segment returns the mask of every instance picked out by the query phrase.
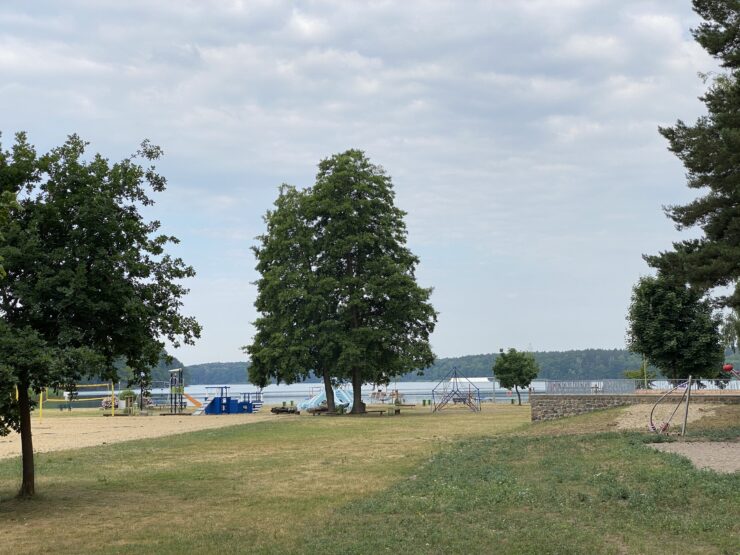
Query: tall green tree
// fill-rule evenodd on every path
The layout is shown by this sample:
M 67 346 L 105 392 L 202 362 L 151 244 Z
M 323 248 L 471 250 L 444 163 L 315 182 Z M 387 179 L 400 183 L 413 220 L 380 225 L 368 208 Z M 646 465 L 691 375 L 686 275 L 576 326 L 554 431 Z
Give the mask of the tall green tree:
M 431 365 L 435 358 L 429 343 L 429 337 L 435 327 L 437 315 L 430 302 L 431 290 L 417 285 L 415 270 L 419 260 L 406 246 L 407 232 L 404 220 L 405 213 L 394 205 L 395 195 L 391 179 L 381 167 L 374 164 L 360 150 L 349 150 L 321 161 L 315 184 L 310 193 L 307 215 L 313 229 L 321 261 L 316 270 L 323 289 L 327 291 L 335 311 L 330 321 L 339 352 L 334 376 L 350 379 L 353 387 L 353 413 L 363 413 L 365 409 L 361 394 L 362 383 L 388 383 L 393 377 Z
M 704 191 L 704 195 L 687 204 L 667 207 L 666 212 L 680 230 L 698 226 L 703 232 L 701 237 L 674 243 L 673 250 L 645 257 L 649 264 L 665 274 L 673 276 L 703 290 L 709 290 L 716 287 L 730 287 L 730 293 L 718 299 L 723 305 L 740 309 L 740 38 L 740 0 L 693 0 L 694 10 L 705 20 L 693 32 L 695 39 L 720 62 L 724 70 L 714 77 L 708 90 L 702 99 L 707 107 L 707 115 L 699 118 L 692 126 L 679 120 L 675 126 L 659 129 L 669 142 L 670 149 L 683 163 L 687 171 L 687 183 L 690 188 Z
M 254 323 L 256 332 L 252 343 L 243 349 L 252 358 L 248 376 L 252 383 L 264 388 L 273 379 L 279 382 L 292 383 L 306 379 L 313 373 L 322 377 L 325 387 L 328 410 L 335 411 L 332 377 L 338 354 L 338 346 L 335 339 L 336 323 L 333 318 L 336 307 L 324 280 L 320 278 L 316 270 L 320 260 L 318 247 L 311 224 L 307 219 L 306 212 L 310 191 L 300 191 L 288 185 L 282 185 L 275 203 L 275 207 L 265 215 L 266 232 L 259 237 L 260 244 L 252 249 L 258 262 L 256 268 L 261 277 L 257 282 L 258 294 L 255 305 L 260 315 Z
M 152 205 L 151 193 L 164 191 L 166 183 L 151 164 L 161 156 L 161 150 L 145 141 L 136 155 L 113 164 L 98 154 L 85 160 L 86 143 L 73 134 L 64 144 L 40 158 L 20 133 L 11 152 L 5 152 L 5 162 L 0 168 L 0 186 L 18 197 L 0 247 L 7 275 L 0 283 L 0 360 L 7 387 L 18 387 L 18 401 L 0 403 L 0 434 L 15 430 L 21 432 L 23 477 L 20 495 L 34 495 L 33 453 L 30 416 L 33 404 L 29 393 L 48 387 L 61 387 L 93 374 L 116 380 L 120 359 L 133 371 L 146 373 L 157 364 L 166 338 L 176 345 L 181 341 L 191 344 L 201 331 L 195 319 L 181 315 L 182 297 L 188 292 L 179 281 L 194 275 L 193 269 L 165 252 L 165 247 L 178 239 L 158 233 L 160 222 L 144 220 L 139 207 Z
M 689 376 L 713 378 L 718 376 L 724 355 L 720 340 L 718 318 L 714 316 L 710 302 L 704 298 L 701 291 L 665 277 L 642 277 L 634 287 L 628 316 L 629 324 L 627 339 L 630 350 L 641 354 L 666 377 L 672 379 L 683 379 Z
M 506 352 L 501 352 L 497 358 L 493 367 L 493 372 L 495 377 L 499 382 L 502 387 L 509 389 L 515 388 L 518 400 L 518 404 L 521 405 L 521 397 L 519 388 L 523 388 L 528 387 L 537 376 L 539 372 L 539 367 L 533 355 L 511 348 Z
M 284 187 L 273 211 L 266 218 L 267 230 L 255 252 L 262 278 L 258 282 L 257 307 L 262 316 L 256 321 L 257 334 L 247 351 L 252 357 L 249 379 L 261 385 L 269 376 L 290 380 L 302 379 L 312 370 L 323 376 L 327 397 L 331 399 L 331 381 L 352 381 L 354 398 L 353 413 L 365 412 L 360 390 L 363 383 L 387 383 L 393 377 L 429 366 L 435 360 L 428 339 L 436 323 L 436 313 L 429 301 L 431 290 L 418 286 L 415 275 L 418 260 L 406 246 L 405 213 L 394 205 L 395 196 L 390 177 L 359 150 L 350 150 L 321 161 L 314 186 L 303 192 Z

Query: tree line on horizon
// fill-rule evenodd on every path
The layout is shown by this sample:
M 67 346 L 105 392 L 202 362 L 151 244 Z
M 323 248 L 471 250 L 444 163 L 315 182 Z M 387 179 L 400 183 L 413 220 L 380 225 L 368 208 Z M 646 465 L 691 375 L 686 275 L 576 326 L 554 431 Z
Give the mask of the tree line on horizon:
M 626 349 L 584 349 L 580 350 L 531 352 L 540 369 L 537 379 L 561 380 L 599 379 L 617 379 L 627 377 L 627 372 L 638 372 L 642 364 L 642 356 Z M 457 368 L 468 377 L 490 376 L 498 353 L 457 356 L 437 359 L 434 364 L 419 373 L 414 371 L 398 376 L 397 381 L 439 381 L 453 368 Z M 204 363 L 185 366 L 186 383 L 190 385 L 208 385 L 249 383 L 247 376 L 249 361 Z M 167 369 L 184 366 L 175 358 L 171 365 L 161 364 L 153 371 L 152 380 L 167 380 Z M 728 349 L 725 354 L 726 360 L 740 366 L 740 354 L 734 354 Z M 321 381 L 320 377 L 311 374 L 304 382 L 309 383 L 317 383 Z M 648 366 L 648 372 L 656 376 L 663 376 L 656 367 Z

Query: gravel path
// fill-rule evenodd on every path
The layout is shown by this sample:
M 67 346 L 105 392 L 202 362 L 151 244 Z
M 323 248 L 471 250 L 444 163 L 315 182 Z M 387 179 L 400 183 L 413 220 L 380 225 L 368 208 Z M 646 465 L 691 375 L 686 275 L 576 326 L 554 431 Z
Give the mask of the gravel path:
M 683 442 L 681 443 L 671 443 L 651 444 L 654 448 L 660 451 L 679 454 L 689 458 L 696 467 L 712 469 L 718 472 L 732 473 L 740 471 L 740 442 Z
M 35 452 L 45 452 L 99 445 L 137 439 L 158 437 L 206 429 L 211 429 L 240 424 L 248 424 L 277 418 L 269 413 L 211 416 L 162 416 L 100 417 L 60 417 L 46 418 L 40 425 L 35 418 L 32 424 L 34 447 Z M 20 435 L 12 433 L 8 436 L 0 437 L 0 459 L 20 456 Z

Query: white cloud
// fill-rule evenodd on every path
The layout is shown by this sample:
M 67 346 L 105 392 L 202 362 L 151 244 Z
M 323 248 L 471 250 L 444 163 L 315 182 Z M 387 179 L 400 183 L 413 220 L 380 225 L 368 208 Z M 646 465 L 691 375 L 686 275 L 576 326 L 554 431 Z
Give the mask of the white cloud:
M 0 5 L 0 118 L 6 138 L 15 129 L 27 129 L 40 148 L 51 147 L 76 130 L 111 158 L 126 156 L 144 136 L 163 145 L 167 154 L 162 166 L 171 184 L 155 211 L 183 240 L 177 251 L 200 271 L 188 307 L 208 324 L 208 336 L 186 356 L 194 360 L 229 359 L 231 350 L 248 341 L 250 316 L 219 321 L 221 313 L 250 312 L 254 291 L 243 281 L 253 279 L 248 244 L 262 229 L 261 215 L 272 205 L 278 183 L 311 184 L 319 158 L 350 147 L 363 148 L 394 177 L 400 206 L 408 211 L 411 246 L 422 254 L 423 275 L 433 281 L 444 316 L 434 340 L 441 354 L 487 351 L 494 329 L 501 344 L 525 344 L 539 335 L 539 346 L 618 345 L 622 340 L 623 315 L 630 285 L 643 265 L 639 254 L 666 247 L 677 236 L 660 211 L 660 205 L 686 200 L 681 168 L 656 132 L 657 126 L 700 114 L 698 71 L 711 70 L 714 64 L 686 32 L 696 22 L 687 5 L 641 0 L 545 0 L 481 2 L 314 2 L 137 0 L 114 4 L 77 0 L 63 3 L 13 1 Z M 536 323 L 543 302 L 555 314 L 578 314 L 562 326 Z M 587 320 L 589 308 L 603 303 L 599 326 Z

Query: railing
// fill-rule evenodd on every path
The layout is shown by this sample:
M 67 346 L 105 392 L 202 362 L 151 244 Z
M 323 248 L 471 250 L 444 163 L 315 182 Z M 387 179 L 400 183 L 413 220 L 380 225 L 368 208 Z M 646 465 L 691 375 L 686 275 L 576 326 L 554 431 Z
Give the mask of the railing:
M 662 394 L 675 389 L 677 394 L 682 393 L 687 386 L 687 380 L 675 380 L 659 379 L 651 380 L 629 379 L 604 379 L 602 380 L 587 380 L 547 381 L 544 393 L 552 395 L 620 395 L 643 394 Z M 692 394 L 740 395 L 740 380 L 734 379 L 693 379 L 691 386 Z

